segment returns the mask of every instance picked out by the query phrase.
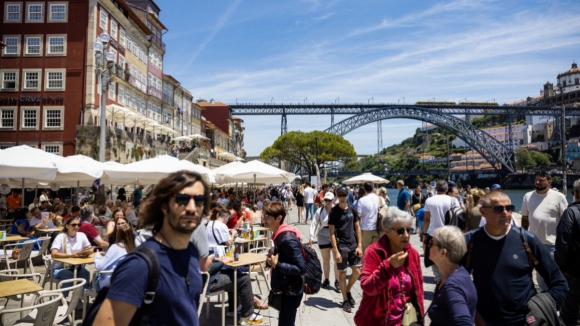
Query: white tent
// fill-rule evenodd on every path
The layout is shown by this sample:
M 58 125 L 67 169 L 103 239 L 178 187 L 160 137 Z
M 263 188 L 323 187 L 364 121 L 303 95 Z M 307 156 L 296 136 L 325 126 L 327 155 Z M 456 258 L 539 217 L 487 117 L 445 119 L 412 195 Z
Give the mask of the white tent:
M 0 179 L 11 178 L 16 178 L 20 179 L 25 178 L 51 180 L 55 178 L 57 171 L 56 163 L 64 158 L 26 145 L 22 145 L 0 150 Z
M 231 162 L 215 169 L 213 169 L 213 172 L 217 174 L 224 174 L 228 171 L 230 170 L 235 171 L 234 168 L 239 168 L 239 167 L 244 165 L 244 163 L 243 162 L 235 161 L 236 162 Z
M 257 160 L 243 164 L 242 163 L 221 172 L 216 172 L 218 179 L 220 183 L 235 182 L 258 183 L 273 183 L 292 182 L 297 176 L 294 174 L 277 168 Z
M 368 181 L 375 183 L 381 183 L 388 184 L 390 181 L 380 177 L 374 175 L 370 173 L 364 173 L 364 174 L 353 177 L 344 181 L 343 180 L 343 184 L 359 184 L 364 183 Z
M 182 170 L 194 171 L 201 174 L 206 182 L 211 183 L 216 183 L 215 174 L 212 170 L 185 160 L 181 160 L 167 155 L 162 155 L 154 158 L 118 166 L 107 166 L 105 167 L 101 183 L 108 184 L 156 184 L 162 179 L 166 177 L 171 173 Z

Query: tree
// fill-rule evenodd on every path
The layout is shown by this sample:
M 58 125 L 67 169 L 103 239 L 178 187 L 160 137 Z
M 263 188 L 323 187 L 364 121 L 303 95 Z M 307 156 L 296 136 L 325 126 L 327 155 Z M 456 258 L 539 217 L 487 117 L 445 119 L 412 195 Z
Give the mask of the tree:
M 529 152 L 531 153 L 531 157 L 535 162 L 534 166 L 535 166 L 542 169 L 548 168 L 551 163 L 550 158 L 548 154 L 534 151 Z
M 277 138 L 272 146 L 267 147 L 260 155 L 260 158 L 266 161 L 278 160 L 283 160 L 303 168 L 311 175 L 316 175 L 316 165 L 326 164 L 333 162 L 339 162 L 346 165 L 353 164 L 357 159 L 357 155 L 352 144 L 339 135 L 331 133 L 319 131 L 314 131 L 306 133 L 299 131 L 291 131 Z
M 530 153 L 527 149 L 520 148 L 515 151 L 515 162 L 516 168 L 520 168 L 519 169 L 524 171 L 528 169 L 533 167 L 535 162 L 534 161 L 531 154 Z

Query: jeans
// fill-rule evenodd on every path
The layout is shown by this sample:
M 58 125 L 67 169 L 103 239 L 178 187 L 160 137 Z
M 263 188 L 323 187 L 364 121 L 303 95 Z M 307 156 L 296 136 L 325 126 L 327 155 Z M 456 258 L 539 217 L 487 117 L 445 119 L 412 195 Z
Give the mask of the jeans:
M 574 325 L 574 326 L 578 325 L 578 320 L 580 316 L 579 312 L 580 306 L 580 278 L 575 277 L 566 275 L 565 276 L 568 283 L 569 290 L 560 311 L 560 315 L 565 325 L 569 326 Z
M 314 208 L 314 204 L 312 203 L 306 203 L 305 206 L 306 213 L 305 214 L 305 222 L 306 220 L 307 222 L 309 214 L 311 217 L 311 219 L 313 219 L 315 211 Z
M 294 296 L 290 296 L 282 295 L 282 301 L 281 310 L 279 313 L 279 319 L 278 326 L 294 326 L 297 313 L 297 311 L 302 301 L 303 295 Z
M 538 285 L 543 292 L 549 291 L 548 290 L 548 286 L 541 275 L 540 274 L 536 272 L 537 279 Z M 553 260 L 554 257 L 555 247 L 554 245 L 550 245 L 544 244 L 544 246 L 550 254 Z
M 74 270 L 70 269 L 55 269 L 53 272 L 53 278 L 56 279 L 63 280 L 74 279 Z M 85 269 L 84 267 L 80 266 L 77 271 L 77 278 L 82 278 L 86 280 L 86 285 L 85 283 L 84 288 L 91 288 L 90 276 L 90 272 Z M 68 296 L 68 292 L 63 292 L 63 296 L 66 297 Z M 72 284 L 67 285 L 72 287 Z
M 247 318 L 251 316 L 254 310 L 253 301 L 254 296 L 253 295 L 250 275 L 238 273 L 237 280 L 237 285 L 238 303 L 243 307 L 240 313 L 241 317 Z M 233 293 L 234 289 L 233 281 L 234 279 L 233 270 L 223 271 L 223 269 L 215 281 L 208 285 L 208 293 L 223 290 L 228 293 L 228 305 L 229 303 L 228 311 L 235 311 L 234 306 L 234 297 Z

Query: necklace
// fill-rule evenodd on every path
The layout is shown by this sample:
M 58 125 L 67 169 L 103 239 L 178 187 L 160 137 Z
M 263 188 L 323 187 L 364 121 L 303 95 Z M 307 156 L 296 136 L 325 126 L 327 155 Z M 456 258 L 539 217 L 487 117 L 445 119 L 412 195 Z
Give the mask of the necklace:
M 190 284 L 189 275 L 188 270 L 189 272 L 189 259 L 185 269 L 185 282 L 188 287 Z M 172 249 L 175 250 L 173 247 L 161 233 L 162 232 L 158 232 L 158 233 L 162 239 L 158 239 L 159 242 L 164 243 Z M 180 267 L 183 267 L 180 260 L 178 258 L 177 262 L 178 260 Z

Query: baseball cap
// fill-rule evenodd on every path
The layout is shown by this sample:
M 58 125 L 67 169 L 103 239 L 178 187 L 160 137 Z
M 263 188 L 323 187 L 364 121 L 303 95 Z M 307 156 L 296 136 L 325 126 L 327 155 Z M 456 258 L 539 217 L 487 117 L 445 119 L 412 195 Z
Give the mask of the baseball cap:
M 453 181 L 448 181 L 448 188 L 457 187 L 456 183 Z
M 337 190 L 337 194 L 343 193 L 344 194 L 348 194 L 348 190 L 347 192 L 346 188 L 342 187 Z
M 501 189 L 502 187 L 498 184 L 493 184 L 490 189 L 494 190 L 495 189 Z
M 334 194 L 331 192 L 327 192 L 324 197 L 324 200 L 334 200 Z

